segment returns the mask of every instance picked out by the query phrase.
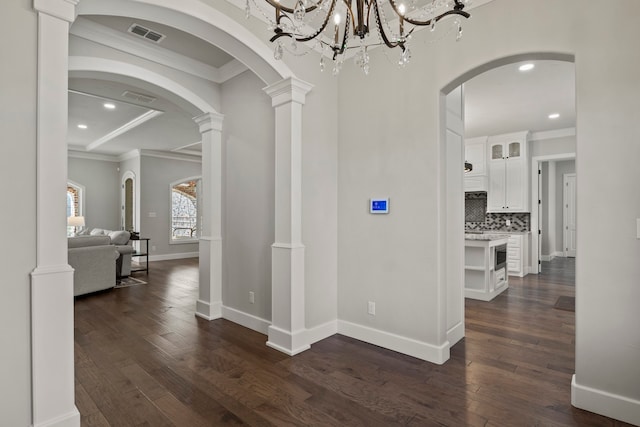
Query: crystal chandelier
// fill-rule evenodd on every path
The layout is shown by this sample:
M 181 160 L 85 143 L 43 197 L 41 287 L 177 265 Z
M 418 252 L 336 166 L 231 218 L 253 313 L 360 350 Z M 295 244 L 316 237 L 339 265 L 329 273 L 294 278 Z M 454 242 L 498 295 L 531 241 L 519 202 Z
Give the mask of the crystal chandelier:
M 438 22 L 449 16 L 455 16 L 453 27 L 458 41 L 462 34 L 461 17 L 467 18 L 471 16 L 463 10 L 470 0 L 246 0 L 246 18 L 250 17 L 252 8 L 251 3 L 270 24 L 269 29 L 275 32 L 270 41 L 274 43 L 274 58 L 281 59 L 285 50 L 297 55 L 299 43 L 305 44 L 311 49 L 316 48 L 322 52 L 320 63 L 321 71 L 325 66 L 324 60 L 326 49 L 331 51 L 334 62 L 334 75 L 339 72 L 348 50 L 356 49 L 355 62 L 367 75 L 369 71 L 369 61 L 368 48 L 372 46 L 383 45 L 389 48 L 400 48 L 401 54 L 397 65 L 404 66 L 409 62 L 411 55 L 408 45 L 414 30 L 418 27 L 429 27 L 433 32 Z M 273 9 L 263 10 L 262 5 L 271 7 Z

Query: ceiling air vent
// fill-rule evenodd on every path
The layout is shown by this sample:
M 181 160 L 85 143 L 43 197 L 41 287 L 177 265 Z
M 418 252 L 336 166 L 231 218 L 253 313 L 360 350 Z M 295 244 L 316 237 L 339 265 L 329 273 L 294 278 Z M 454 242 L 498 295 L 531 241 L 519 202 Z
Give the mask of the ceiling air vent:
M 142 94 L 140 93 L 130 91 L 126 91 L 121 94 L 125 98 L 136 101 L 142 103 L 151 103 L 156 100 L 156 98 L 151 96 Z
M 141 25 L 134 23 L 129 27 L 128 32 L 138 36 L 146 39 L 155 43 L 158 43 L 163 40 L 166 36 L 157 32 L 151 30 Z

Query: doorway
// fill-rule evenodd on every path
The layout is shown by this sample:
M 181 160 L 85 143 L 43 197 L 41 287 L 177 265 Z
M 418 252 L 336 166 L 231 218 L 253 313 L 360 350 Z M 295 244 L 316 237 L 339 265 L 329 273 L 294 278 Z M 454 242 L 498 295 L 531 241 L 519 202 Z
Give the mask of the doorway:
M 538 185 L 532 185 L 532 206 L 537 207 L 531 211 L 531 249 L 531 274 L 539 274 L 544 266 L 548 266 L 547 262 L 551 262 L 556 258 L 567 257 L 565 239 L 566 230 L 565 220 L 566 212 L 564 175 L 573 174 L 573 200 L 571 210 L 573 214 L 573 244 L 574 252 L 571 256 L 575 257 L 575 215 L 576 211 L 575 184 L 576 180 L 575 167 L 576 154 L 572 152 L 562 154 L 537 156 L 532 159 L 532 171 L 531 182 Z
M 134 183 L 135 176 L 132 172 L 128 171 L 123 175 L 122 190 L 122 214 L 121 225 L 123 230 L 128 231 L 135 231 L 135 200 L 136 202 L 135 193 L 135 181 Z

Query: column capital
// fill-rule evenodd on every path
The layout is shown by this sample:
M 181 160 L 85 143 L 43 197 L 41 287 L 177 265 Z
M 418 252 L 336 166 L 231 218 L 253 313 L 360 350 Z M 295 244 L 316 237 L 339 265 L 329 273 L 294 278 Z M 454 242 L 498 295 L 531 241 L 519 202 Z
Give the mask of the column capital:
M 262 89 L 272 98 L 272 106 L 275 107 L 288 103 L 295 102 L 303 105 L 305 102 L 306 95 L 313 87 L 313 85 L 297 78 L 293 77 L 290 77 L 268 86 Z
M 208 112 L 201 115 L 194 117 L 193 119 L 198 126 L 201 134 L 213 130 L 222 131 L 222 126 L 224 118 L 224 115 L 214 112 Z
M 46 14 L 71 23 L 76 19 L 76 7 L 80 0 L 33 0 L 33 7 L 37 12 Z

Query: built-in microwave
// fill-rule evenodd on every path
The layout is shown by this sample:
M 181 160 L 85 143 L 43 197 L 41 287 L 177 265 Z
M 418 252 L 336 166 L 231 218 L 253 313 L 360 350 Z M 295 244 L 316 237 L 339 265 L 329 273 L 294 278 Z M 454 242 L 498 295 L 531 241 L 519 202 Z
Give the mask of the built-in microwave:
M 503 268 L 506 268 L 507 264 L 507 246 L 508 245 L 504 244 L 503 245 L 499 245 L 495 247 L 495 271 L 497 271 Z

